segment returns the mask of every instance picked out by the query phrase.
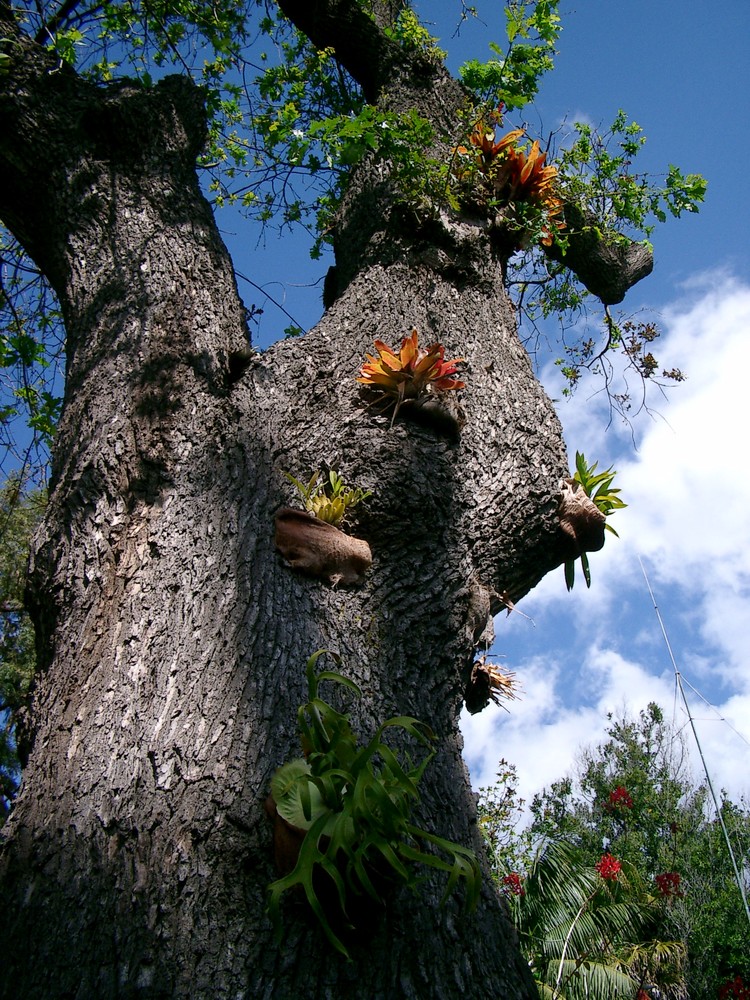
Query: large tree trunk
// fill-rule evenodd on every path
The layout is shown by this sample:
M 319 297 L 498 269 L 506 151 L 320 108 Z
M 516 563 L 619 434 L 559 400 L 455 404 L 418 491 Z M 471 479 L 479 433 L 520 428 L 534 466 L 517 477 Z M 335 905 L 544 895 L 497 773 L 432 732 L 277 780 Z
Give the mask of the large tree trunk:
M 365 695 L 352 714 L 364 738 L 388 716 L 409 714 L 429 723 L 437 735 L 437 755 L 423 779 L 420 824 L 482 852 L 457 722 L 478 639 L 503 596 L 518 598 L 564 557 L 557 508 L 567 465 L 558 422 L 517 338 L 515 320 L 484 225 L 443 218 L 431 243 L 395 220 L 365 226 L 384 194 L 355 186 L 340 225 L 338 297 L 314 331 L 259 355 L 235 385 L 229 377 L 228 355 L 246 341 L 231 265 L 197 185 L 193 165 L 204 132 L 201 106 L 190 83 L 169 78 L 149 93 L 122 85 L 99 91 L 54 64 L 13 29 L 6 9 L 3 30 L 14 38 L 13 66 L 0 81 L 0 213 L 47 274 L 61 299 L 69 340 L 67 383 L 48 514 L 34 553 L 31 592 L 41 649 L 23 790 L 3 836 L 2 995 L 20 997 L 532 998 L 535 993 L 498 893 L 486 878 L 477 911 L 465 913 L 457 896 L 440 908 L 441 879 L 428 879 L 419 894 L 399 893 L 348 962 L 330 948 L 309 912 L 292 902 L 284 908 L 283 938 L 277 943 L 265 910 L 265 887 L 274 877 L 270 827 L 262 808 L 275 767 L 299 754 L 295 710 L 305 698 L 304 661 L 319 647 L 336 650 Z M 373 493 L 355 528 L 371 545 L 374 562 L 363 586 L 333 588 L 286 566 L 273 547 L 273 514 L 292 499 L 283 469 L 304 478 L 325 461 Z M 375 337 L 394 345 L 413 328 L 465 360 L 464 423 L 458 437 L 376 412 L 353 378 Z

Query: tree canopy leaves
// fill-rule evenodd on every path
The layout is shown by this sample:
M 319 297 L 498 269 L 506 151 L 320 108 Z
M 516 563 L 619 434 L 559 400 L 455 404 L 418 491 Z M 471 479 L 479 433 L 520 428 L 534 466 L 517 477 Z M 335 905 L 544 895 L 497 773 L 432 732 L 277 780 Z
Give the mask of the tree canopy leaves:
M 668 996 L 714 997 L 723 984 L 737 977 L 750 981 L 750 931 L 718 818 L 709 811 L 707 784 L 694 780 L 684 740 L 665 719 L 662 709 L 652 702 L 635 718 L 611 718 L 605 743 L 582 750 L 576 775 L 561 778 L 532 799 L 530 823 L 519 832 L 515 829 L 520 813 L 513 768 L 501 770 L 501 784 L 487 794 L 481 819 L 492 846 L 500 882 L 513 874 L 522 892 L 509 892 L 519 924 L 524 928 L 530 953 L 546 956 L 544 941 L 554 939 L 554 921 L 542 904 L 541 916 L 535 916 L 539 898 L 552 900 L 550 911 L 577 912 L 570 894 L 605 854 L 616 859 L 628 875 L 622 884 L 637 890 L 629 902 L 646 904 L 636 910 L 644 920 L 626 950 L 622 934 L 609 958 L 636 963 L 629 970 L 647 969 Z M 750 813 L 745 802 L 734 803 L 724 796 L 720 807 L 743 869 L 750 859 Z M 582 924 L 578 955 L 590 945 Z
M 19 784 L 20 770 L 16 741 L 16 727 L 19 713 L 25 706 L 35 666 L 34 630 L 23 603 L 27 564 L 31 535 L 43 514 L 46 498 L 44 491 L 34 491 L 20 498 L 22 484 L 17 477 L 8 480 L 0 492 L 0 825 L 3 822 Z

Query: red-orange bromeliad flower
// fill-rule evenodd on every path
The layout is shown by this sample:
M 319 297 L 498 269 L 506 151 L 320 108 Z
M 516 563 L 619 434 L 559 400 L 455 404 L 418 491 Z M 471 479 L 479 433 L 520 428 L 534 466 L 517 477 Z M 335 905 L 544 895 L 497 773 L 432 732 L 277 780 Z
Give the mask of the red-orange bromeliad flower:
M 555 228 L 560 229 L 565 225 L 561 218 L 563 203 L 556 193 L 558 170 L 552 165 L 545 166 L 546 153 L 541 152 L 538 140 L 534 142 L 527 154 L 516 142 L 525 134 L 521 129 L 512 130 L 495 143 L 494 129 L 488 128 L 481 119 L 475 126 L 468 141 L 477 149 L 477 165 L 480 171 L 486 175 L 497 197 L 506 203 L 523 201 L 538 205 L 545 210 L 548 223 L 554 219 Z M 544 229 L 541 240 L 544 245 L 551 245 L 552 233 L 548 225 Z M 470 150 L 460 145 L 456 151 L 466 155 Z
M 497 142 L 494 141 L 495 137 L 494 129 L 486 126 L 484 122 L 480 120 L 476 124 L 469 138 L 471 144 L 478 149 L 477 164 L 482 172 L 488 173 L 494 167 L 500 154 L 506 151 L 515 144 L 516 140 L 525 135 L 522 129 L 511 130 Z M 458 146 L 458 152 L 466 154 L 470 151 L 463 146 Z
M 463 388 L 466 383 L 452 377 L 456 372 L 456 365 L 465 359 L 457 358 L 448 361 L 444 361 L 444 347 L 440 344 L 434 344 L 426 348 L 419 348 L 417 330 L 413 328 L 411 334 L 403 340 L 398 354 L 381 340 L 373 341 L 380 357 L 367 354 L 367 361 L 362 367 L 356 381 L 396 397 L 399 404 L 406 399 L 415 399 L 431 390 L 445 391 Z
M 506 895 L 525 896 L 525 890 L 523 886 L 521 877 L 518 873 L 512 872 L 503 878 L 503 890 Z
M 633 808 L 633 800 L 625 786 L 617 786 L 613 791 L 609 793 L 608 800 L 602 805 L 606 812 L 614 812 Z
M 680 873 L 674 872 L 666 872 L 655 876 L 655 881 L 658 889 L 661 895 L 668 898 L 675 897 L 681 897 L 685 894 L 680 890 L 681 878 Z

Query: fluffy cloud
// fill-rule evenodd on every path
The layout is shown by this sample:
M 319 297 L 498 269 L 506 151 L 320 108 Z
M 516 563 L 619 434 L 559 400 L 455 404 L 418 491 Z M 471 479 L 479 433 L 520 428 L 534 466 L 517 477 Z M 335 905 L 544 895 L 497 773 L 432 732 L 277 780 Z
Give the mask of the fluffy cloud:
M 613 463 L 628 508 L 614 516 L 620 540 L 610 537 L 604 551 L 591 556 L 593 583 L 588 592 L 580 579 L 571 595 L 566 593 L 561 570 L 551 575 L 523 602 L 523 610 L 535 620 L 536 628 L 522 621 L 498 622 L 499 647 L 525 688 L 524 699 L 511 705 L 511 714 L 490 709 L 463 724 L 467 755 L 475 788 L 492 782 L 501 756 L 518 766 L 521 794 L 529 801 L 535 791 L 573 770 L 578 748 L 603 739 L 607 712 L 635 714 L 650 701 L 657 701 L 682 729 L 688 719 L 678 698 L 668 654 L 638 561 L 642 558 L 667 627 L 706 758 L 717 788 L 726 787 L 735 798 L 748 790 L 745 776 L 750 770 L 750 537 L 750 467 L 747 462 L 745 395 L 750 368 L 750 287 L 725 274 L 712 274 L 686 288 L 681 301 L 662 311 L 659 356 L 683 369 L 689 377 L 637 423 L 636 449 L 629 429 L 614 425 L 605 435 L 606 399 L 581 394 L 561 410 L 572 455 L 577 448 L 604 468 Z
M 611 589 L 633 563 L 633 555 L 641 554 L 658 589 L 678 590 L 700 620 L 703 637 L 717 649 L 717 670 L 727 657 L 734 671 L 734 683 L 750 691 L 750 666 L 746 657 L 750 600 L 750 469 L 747 462 L 745 396 L 750 364 L 750 288 L 728 278 L 713 281 L 700 299 L 687 309 L 670 309 L 665 315 L 666 349 L 689 374 L 689 380 L 672 393 L 664 418 L 655 422 L 645 431 L 637 454 L 618 464 L 622 487 L 631 506 L 618 515 L 623 543 L 603 570 L 603 580 Z
M 576 757 L 582 747 L 596 744 L 604 737 L 608 713 L 618 716 L 627 710 L 632 714 L 652 701 L 665 705 L 672 703 L 673 682 L 670 677 L 653 675 L 640 664 L 626 659 L 616 650 L 594 647 L 590 649 L 585 660 L 579 664 L 580 675 L 577 679 L 589 696 L 568 707 L 563 704 L 561 689 L 567 682 L 567 670 L 545 659 L 535 659 L 518 667 L 523 689 L 521 700 L 512 703 L 510 714 L 489 707 L 478 716 L 465 718 L 463 725 L 466 755 L 475 788 L 494 783 L 498 760 L 503 757 L 517 767 L 522 797 L 530 801 L 534 792 L 573 771 Z M 633 706 L 633 692 L 638 692 L 638 704 Z

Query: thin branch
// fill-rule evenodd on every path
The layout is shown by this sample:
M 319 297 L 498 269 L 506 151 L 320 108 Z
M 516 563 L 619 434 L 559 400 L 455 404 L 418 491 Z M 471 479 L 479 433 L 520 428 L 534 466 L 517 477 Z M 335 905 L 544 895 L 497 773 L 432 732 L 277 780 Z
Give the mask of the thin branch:
M 300 329 L 305 329 L 294 316 L 279 302 L 262 287 L 242 273 L 236 270 L 237 277 L 244 281 L 254 288 L 263 295 L 290 320 L 294 325 Z
M 33 39 L 37 44 L 43 45 L 53 38 L 57 30 L 64 22 L 81 4 L 81 0 L 65 0 L 49 20 L 44 22 Z

